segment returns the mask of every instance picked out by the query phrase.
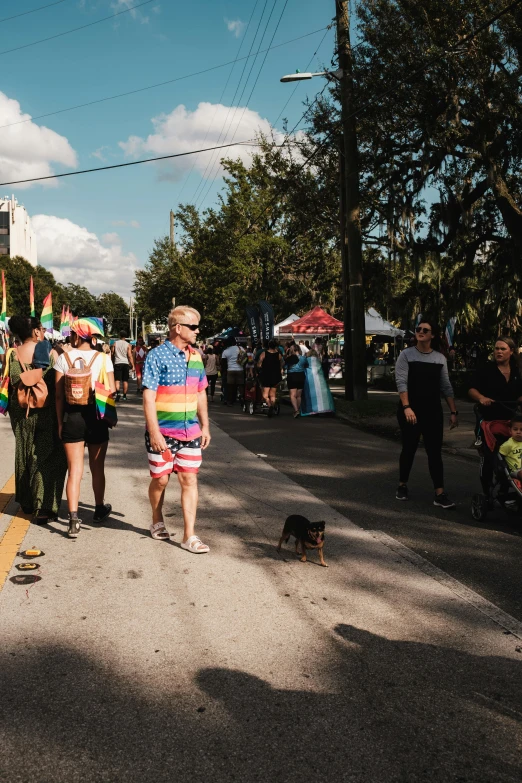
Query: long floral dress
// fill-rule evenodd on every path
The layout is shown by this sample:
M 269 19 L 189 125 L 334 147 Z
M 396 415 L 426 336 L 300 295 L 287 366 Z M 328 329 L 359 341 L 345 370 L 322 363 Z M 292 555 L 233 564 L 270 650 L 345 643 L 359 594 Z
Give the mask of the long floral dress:
M 16 498 L 25 513 L 56 514 L 60 507 L 67 468 L 66 458 L 62 443 L 59 439 L 55 403 L 55 380 L 54 361 L 52 357 L 48 368 L 44 370 L 43 375 L 48 388 L 48 406 L 38 409 L 30 409 L 27 417 L 26 410 L 21 408 L 18 403 L 16 388 L 22 369 L 15 353 L 9 355 L 9 375 L 10 379 L 9 412 L 13 432 L 15 436 L 15 476 Z M 26 369 L 33 369 L 33 365 L 28 364 Z

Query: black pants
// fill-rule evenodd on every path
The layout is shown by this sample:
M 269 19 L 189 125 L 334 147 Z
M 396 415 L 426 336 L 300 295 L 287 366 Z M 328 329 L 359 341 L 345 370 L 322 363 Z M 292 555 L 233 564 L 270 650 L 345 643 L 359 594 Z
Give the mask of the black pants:
M 421 435 L 423 440 L 428 459 L 429 471 L 435 488 L 440 488 L 444 486 L 443 466 L 441 452 L 443 440 L 443 412 L 440 406 L 425 411 L 415 410 L 417 418 L 417 423 L 413 425 L 408 423 L 401 405 L 397 415 L 402 435 L 402 449 L 400 457 L 400 482 L 407 483 Z
M 211 375 L 207 376 L 207 378 L 209 386 L 209 392 L 212 397 L 215 395 L 215 390 L 217 378 L 217 374 L 213 375 Z

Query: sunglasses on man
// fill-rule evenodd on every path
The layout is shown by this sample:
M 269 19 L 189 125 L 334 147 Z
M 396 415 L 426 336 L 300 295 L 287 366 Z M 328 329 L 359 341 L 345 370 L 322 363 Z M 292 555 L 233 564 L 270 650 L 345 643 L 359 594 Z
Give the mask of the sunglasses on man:
M 191 324 L 179 323 L 178 325 L 184 326 L 195 332 L 197 330 L 199 330 L 199 324 Z
M 416 327 L 415 332 L 418 333 L 427 334 L 432 331 L 430 328 L 420 327 Z

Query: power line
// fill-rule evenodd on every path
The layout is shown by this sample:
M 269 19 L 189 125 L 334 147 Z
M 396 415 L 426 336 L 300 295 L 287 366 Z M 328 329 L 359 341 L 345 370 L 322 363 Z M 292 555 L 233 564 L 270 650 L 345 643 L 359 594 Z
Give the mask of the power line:
M 226 126 L 238 92 L 248 63 L 245 61 L 236 89 L 222 127 L 217 141 L 218 145 L 223 138 L 226 139 L 226 132 L 224 136 L 223 133 Z M 208 162 L 200 182 L 197 186 L 191 200 L 194 203 L 204 187 L 203 183 L 210 166 L 213 166 L 214 160 L 214 156 L 211 156 Z M 253 50 L 265 11 L 267 6 L 268 0 L 265 1 L 257 27 L 249 49 L 249 56 L 251 55 Z M 254 61 L 259 53 L 259 49 L 254 56 Z
M 46 9 L 50 7 L 55 6 L 67 1 L 65 0 L 55 0 L 55 2 L 50 3 L 18 14 L 0 19 L 0 23 L 1 23 L 15 19 L 24 16 Z
M 262 62 L 250 93 L 237 124 L 231 139 L 232 142 L 235 137 L 245 113 L 247 107 L 252 97 L 268 55 L 268 51 L 267 51 Z M 280 24 L 285 11 L 288 4 L 288 0 L 285 0 L 283 8 L 271 38 L 269 47 L 272 44 Z M 274 0 L 274 2 L 262 36 L 261 43 L 262 43 L 278 0 Z M 212 186 L 212 180 L 209 176 L 210 182 L 208 187 L 200 201 L 201 204 L 203 204 Z M 253 68 L 256 60 L 254 59 L 251 72 Z M 240 103 L 241 99 L 237 102 Z M 233 122 L 235 118 L 231 121 Z
M 248 34 L 249 29 L 257 7 L 260 0 L 256 0 L 245 31 L 245 34 L 242 38 L 235 60 L 234 60 L 224 87 L 218 101 L 218 106 L 222 102 L 236 64 L 238 61 L 241 50 Z M 181 199 L 181 197 L 188 182 L 197 163 L 198 158 L 196 157 L 189 172 L 185 178 L 181 189 L 178 195 L 178 203 Z M 203 142 L 206 142 L 217 112 L 217 105 L 205 135 Z
M 26 123 L 82 108 L 117 99 L 173 83 L 200 75 L 246 60 L 260 53 L 264 53 L 267 49 L 252 55 L 248 55 L 217 65 L 206 68 L 202 70 L 168 80 L 132 90 L 80 104 L 35 116 L 30 118 L 11 123 L 0 125 L 0 129 Z M 321 28 L 293 39 L 288 40 L 271 47 L 272 50 L 285 46 L 316 34 L 328 28 Z
M 83 170 L 45 176 L 15 181 L 0 183 L 0 187 L 9 185 L 29 183 L 52 179 L 56 179 L 107 170 L 133 166 L 158 161 L 176 158 L 183 157 L 233 146 L 250 145 L 255 145 L 258 143 L 254 140 L 246 140 L 244 141 L 231 143 L 222 145 L 218 147 L 212 147 L 168 155 L 128 162 L 127 163 L 115 164 Z
M 62 37 L 75 32 L 88 28 L 106 21 L 111 20 L 118 16 L 132 11 L 156 1 L 157 0 L 143 0 L 145 1 L 136 5 L 117 12 L 111 15 L 87 24 L 39 40 L 7 50 L 0 52 L 0 55 L 3 55 L 28 48 L 35 45 Z

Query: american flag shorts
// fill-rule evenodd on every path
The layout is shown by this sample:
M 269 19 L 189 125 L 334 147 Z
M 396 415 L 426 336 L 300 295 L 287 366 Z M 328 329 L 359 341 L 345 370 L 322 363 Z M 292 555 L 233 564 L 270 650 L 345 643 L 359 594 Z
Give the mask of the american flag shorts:
M 181 441 L 173 437 L 167 436 L 163 436 L 167 447 L 165 451 L 161 453 L 153 451 L 151 447 L 149 432 L 145 432 L 145 440 L 148 457 L 151 478 L 157 478 L 174 473 L 198 473 L 202 461 L 201 438 L 197 438 L 190 441 Z

